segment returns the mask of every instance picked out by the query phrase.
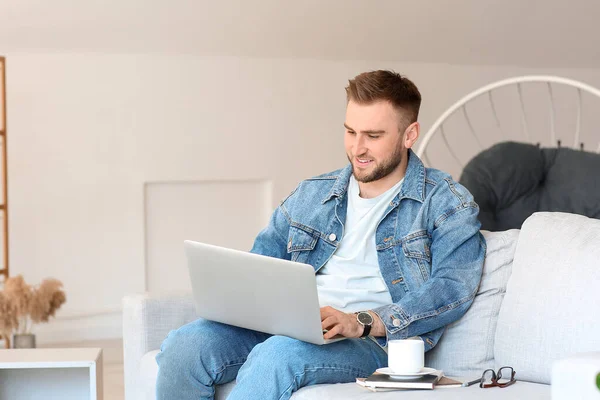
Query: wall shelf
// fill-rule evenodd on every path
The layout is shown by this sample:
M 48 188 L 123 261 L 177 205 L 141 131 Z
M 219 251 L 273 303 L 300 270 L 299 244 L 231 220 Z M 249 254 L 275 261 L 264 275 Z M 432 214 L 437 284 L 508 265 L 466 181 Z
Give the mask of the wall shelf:
M 0 216 L 2 220 L 2 239 L 0 242 L 3 257 L 0 260 L 0 276 L 4 275 L 2 282 L 8 278 L 9 274 L 8 222 L 8 197 L 7 193 L 8 189 L 7 178 L 7 107 L 6 84 L 6 62 L 5 57 L 0 56 L 0 141 L 1 149 L 0 153 L 1 161 L 1 187 L 2 193 L 0 197 Z

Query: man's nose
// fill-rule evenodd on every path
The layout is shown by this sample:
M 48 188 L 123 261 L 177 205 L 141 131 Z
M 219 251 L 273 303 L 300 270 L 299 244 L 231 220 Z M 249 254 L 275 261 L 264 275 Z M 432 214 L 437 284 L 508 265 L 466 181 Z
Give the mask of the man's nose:
M 366 140 L 364 136 L 360 134 L 356 136 L 355 145 L 355 155 L 361 155 L 365 153 L 367 149 L 366 144 Z

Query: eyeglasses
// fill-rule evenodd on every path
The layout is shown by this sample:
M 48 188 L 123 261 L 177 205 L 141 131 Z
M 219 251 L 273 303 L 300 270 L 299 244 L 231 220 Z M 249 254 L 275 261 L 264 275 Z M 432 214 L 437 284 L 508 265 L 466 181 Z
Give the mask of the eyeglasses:
M 511 385 L 516 382 L 515 377 L 516 373 L 512 367 L 505 366 L 500 368 L 497 372 L 491 369 L 486 369 L 483 373 L 479 384 L 480 388 L 485 388 L 498 387 L 503 388 Z

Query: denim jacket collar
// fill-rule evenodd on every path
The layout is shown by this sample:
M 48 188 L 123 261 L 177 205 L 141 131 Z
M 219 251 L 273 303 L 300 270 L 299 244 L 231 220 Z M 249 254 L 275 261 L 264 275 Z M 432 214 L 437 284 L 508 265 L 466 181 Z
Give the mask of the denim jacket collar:
M 424 202 L 425 196 L 425 168 L 422 162 L 410 148 L 408 151 L 408 164 L 403 183 L 400 191 L 394 202 L 398 201 L 404 198 L 409 198 L 420 202 Z M 339 198 L 344 196 L 348 187 L 350 177 L 352 173 L 352 165 L 349 164 L 341 170 L 332 188 L 325 198 L 322 201 L 322 205 L 334 197 Z

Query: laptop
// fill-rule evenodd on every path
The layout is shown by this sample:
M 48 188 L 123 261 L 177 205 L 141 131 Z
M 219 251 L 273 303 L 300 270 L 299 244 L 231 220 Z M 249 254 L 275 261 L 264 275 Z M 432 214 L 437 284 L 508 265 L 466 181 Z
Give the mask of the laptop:
M 315 273 L 314 268 L 309 265 L 255 254 L 197 242 L 185 240 L 184 245 L 196 309 L 200 317 L 210 320 L 275 335 L 281 335 L 320 345 L 346 339 L 342 336 L 326 340 L 323 337 Z

